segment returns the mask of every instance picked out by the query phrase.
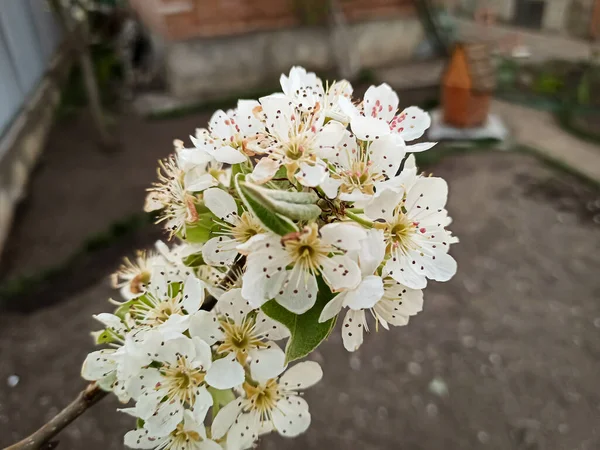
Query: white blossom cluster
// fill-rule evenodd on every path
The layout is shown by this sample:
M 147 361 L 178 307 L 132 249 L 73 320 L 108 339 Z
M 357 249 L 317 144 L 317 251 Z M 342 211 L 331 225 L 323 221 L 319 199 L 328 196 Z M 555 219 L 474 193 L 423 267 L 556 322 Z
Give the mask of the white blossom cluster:
M 177 450 L 245 449 L 253 447 L 260 435 L 273 431 L 290 438 L 307 430 L 312 418 L 301 391 L 319 382 L 323 373 L 316 362 L 289 363 L 305 357 L 329 335 L 343 309 L 342 328 L 343 345 L 349 352 L 359 349 L 371 320 L 376 328 L 407 325 L 409 317 L 421 311 L 427 280 L 448 281 L 456 271 L 456 262 L 447 252 L 456 239 L 446 228 L 451 221 L 446 210 L 447 184 L 442 178 L 419 176 L 412 153 L 428 150 L 434 143 L 406 144 L 421 137 L 430 124 L 429 115 L 415 106 L 399 111 L 397 94 L 386 84 L 369 87 L 362 102 L 353 102 L 351 84 L 344 80 L 325 87 L 315 74 L 296 66 L 281 78 L 281 92 L 257 100 L 240 100 L 236 109 L 214 113 L 206 129 L 197 129 L 189 147 L 176 140 L 174 155 L 161 162 L 158 179 L 147 196 L 146 211 L 159 211 L 159 220 L 179 243 L 171 248 L 159 241 L 155 251 L 140 253 L 134 261 L 127 260 L 112 279 L 124 298 L 114 313 L 95 316 L 106 327 L 94 335 L 106 348 L 88 355 L 81 373 L 132 406 L 122 409 L 138 419 L 137 428 L 124 436 L 128 448 Z

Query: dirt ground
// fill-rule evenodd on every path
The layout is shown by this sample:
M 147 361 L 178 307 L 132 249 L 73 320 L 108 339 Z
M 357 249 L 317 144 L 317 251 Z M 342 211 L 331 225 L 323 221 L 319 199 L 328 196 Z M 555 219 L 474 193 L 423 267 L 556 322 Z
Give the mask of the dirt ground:
M 259 449 L 360 449 L 447 450 L 451 449 L 590 450 L 600 449 L 600 278 L 600 226 L 595 218 L 600 192 L 561 172 L 551 170 L 530 155 L 488 151 L 446 157 L 433 171 L 447 179 L 450 186 L 449 210 L 454 219 L 451 228 L 462 241 L 451 250 L 460 265 L 457 277 L 445 284 L 432 283 L 426 291 L 424 311 L 403 328 L 368 335 L 360 351 L 350 355 L 343 348 L 338 330 L 311 356 L 324 366 L 324 380 L 305 394 L 314 418 L 308 433 L 291 441 L 271 435 L 261 442 Z M 167 153 L 173 136 L 184 136 L 203 119 L 199 116 L 165 122 L 144 123 L 132 118 L 124 135 L 128 144 L 148 151 L 125 155 L 77 154 L 88 134 L 52 144 L 52 152 L 69 152 L 64 165 L 45 166 L 35 175 L 23 225 L 10 240 L 16 247 L 27 245 L 27 251 L 13 251 L 15 272 L 69 253 L 59 245 L 67 234 L 98 228 L 98 210 L 114 219 L 140 208 L 144 189 L 153 178 L 154 161 Z M 104 279 L 51 306 L 23 314 L 0 310 L 0 448 L 32 432 L 71 400 L 85 384 L 79 377 L 79 366 L 92 347 L 89 331 L 96 328 L 90 315 L 109 309 L 106 299 L 114 293 Z M 115 411 L 118 403 L 110 397 L 94 407 L 60 435 L 60 449 L 89 450 L 123 449 L 122 434 L 134 425 L 131 418 Z M 93 179 L 96 164 L 110 164 L 115 169 L 110 179 Z M 67 224 L 70 211 L 88 211 L 72 219 L 87 225 Z M 77 267 L 64 278 L 83 276 Z M 94 187 L 88 191 L 74 189 L 91 182 Z M 109 273 L 111 263 L 93 270 Z M 62 288 L 60 280 L 53 286 L 59 295 Z
M 110 224 L 129 215 L 141 212 L 147 188 L 156 178 L 157 160 L 165 157 L 173 151 L 173 140 L 177 138 L 189 141 L 188 137 L 198 127 L 204 126 L 210 117 L 209 113 L 194 114 L 173 120 L 158 120 L 146 121 L 132 114 L 121 118 L 113 131 L 119 142 L 119 147 L 110 151 L 104 151 L 95 146 L 95 132 L 87 114 L 83 113 L 53 127 L 49 136 L 47 146 L 31 179 L 28 195 L 19 207 L 10 238 L 7 242 L 0 266 L 0 278 L 7 279 L 37 271 L 58 264 L 76 251 L 85 239 L 94 234 L 105 231 Z

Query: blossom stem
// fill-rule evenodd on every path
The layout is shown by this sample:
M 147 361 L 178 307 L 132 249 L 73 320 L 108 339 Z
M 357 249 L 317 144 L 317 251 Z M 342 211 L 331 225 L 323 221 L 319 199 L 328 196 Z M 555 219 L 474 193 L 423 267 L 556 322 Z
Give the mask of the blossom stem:
M 361 217 L 356 214 L 351 212 L 348 210 L 346 210 L 345 213 L 347 217 L 356 222 L 368 228 L 372 228 L 374 224 L 370 221 Z
M 52 446 L 50 441 L 62 430 L 80 416 L 88 409 L 105 397 L 109 393 L 104 391 L 95 383 L 91 383 L 83 390 L 78 394 L 77 398 L 68 405 L 53 418 L 32 434 L 19 442 L 8 447 L 3 450 L 37 450 L 45 448 L 53 448 L 57 445 Z

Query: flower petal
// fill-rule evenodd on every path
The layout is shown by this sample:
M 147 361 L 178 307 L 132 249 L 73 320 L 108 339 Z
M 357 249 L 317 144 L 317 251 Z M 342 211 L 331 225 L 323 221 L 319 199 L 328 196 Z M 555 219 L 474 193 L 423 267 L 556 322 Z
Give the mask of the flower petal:
M 387 84 L 384 83 L 378 86 L 370 86 L 364 94 L 363 109 L 364 115 L 368 117 L 378 118 L 382 119 L 386 122 L 390 122 L 393 118 L 398 108 L 399 100 L 395 91 Z
M 392 190 L 383 190 L 385 191 L 378 192 L 364 209 L 367 216 L 372 220 L 383 219 L 387 222 L 391 222 L 393 219 L 394 211 L 395 207 L 399 204 L 402 199 L 403 193 Z
M 320 185 L 324 192 L 328 198 L 332 199 L 337 198 L 338 190 L 342 183 L 342 179 L 337 179 L 327 176 L 325 180 Z
M 269 348 L 251 350 L 250 355 L 252 359 L 250 363 L 251 374 L 253 379 L 260 383 L 263 383 L 270 379 L 278 376 L 285 369 L 285 353 L 276 344 L 271 343 Z
M 346 292 L 342 292 L 336 296 L 326 304 L 321 313 L 319 319 L 320 323 L 327 321 L 338 315 L 342 308 Z
M 193 337 L 198 337 L 209 345 L 213 345 L 217 341 L 222 339 L 224 335 L 216 316 L 213 312 L 200 310 L 191 316 L 190 320 L 189 329 L 190 335 Z
M 323 375 L 323 371 L 318 363 L 313 361 L 304 361 L 295 365 L 286 371 L 280 378 L 279 383 L 284 389 L 291 390 L 301 390 L 309 388 L 320 381 Z
M 290 104 L 289 98 L 282 94 L 272 94 L 272 95 L 260 98 L 259 100 L 263 108 L 266 119 L 266 124 L 270 132 L 282 139 L 288 139 L 290 129 L 294 122 L 292 119 L 294 112 L 293 108 Z
M 259 161 L 254 168 L 252 173 L 250 177 L 255 183 L 259 184 L 263 184 L 271 180 L 275 175 L 281 165 L 280 161 L 278 161 L 268 157 L 262 157 Z
M 245 318 L 253 309 L 249 302 L 242 297 L 241 290 L 240 288 L 233 288 L 223 294 L 217 303 L 216 308 L 218 312 L 227 318 L 233 320 L 234 323 L 241 324 Z
M 374 275 L 370 275 L 365 277 L 356 289 L 348 291 L 344 301 L 344 305 L 354 310 L 367 309 L 371 308 L 384 296 L 384 285 L 381 277 Z
M 231 426 L 227 436 L 227 450 L 245 450 L 251 447 L 257 438 L 260 426 L 260 419 L 258 413 L 254 411 L 249 412 L 251 413 L 243 414 L 237 418 L 239 419 Z
M 361 241 L 367 237 L 365 229 L 358 225 L 343 223 L 332 223 L 322 227 L 319 231 L 323 242 L 344 250 L 359 250 L 361 246 Z
M 88 354 L 83 364 L 81 372 L 81 376 L 88 381 L 94 381 L 99 380 L 107 376 L 117 368 L 117 362 L 111 357 L 115 350 L 105 349 Z
M 237 241 L 226 236 L 217 236 L 219 237 L 214 237 L 208 240 L 202 248 L 202 255 L 206 263 L 213 266 L 228 266 L 232 264 L 239 253 L 236 249 Z
M 356 311 L 351 309 L 349 309 L 344 319 L 342 327 L 342 335 L 344 347 L 349 351 L 352 352 L 358 349 L 361 345 L 363 341 L 363 331 L 365 319 L 365 314 L 363 310 Z
M 244 382 L 245 376 L 243 367 L 233 357 L 229 356 L 213 362 L 211 368 L 207 371 L 205 379 L 206 383 L 217 389 L 228 389 L 239 386 Z
M 397 133 L 406 141 L 411 141 L 420 138 L 429 127 L 431 124 L 431 119 L 428 113 L 417 107 L 413 106 L 407 108 L 399 115 L 393 119 L 390 125 L 393 132 Z
M 190 274 L 185 281 L 181 303 L 185 310 L 190 315 L 199 310 L 204 300 L 205 292 L 205 286 L 203 282 L 194 275 Z
M 260 310 L 258 310 L 256 315 L 255 324 L 255 332 L 259 335 L 269 340 L 275 341 L 284 339 L 290 336 L 290 333 L 288 328 L 282 324 L 268 317 Z
M 346 255 L 337 255 L 330 258 L 323 259 L 321 272 L 325 281 L 334 292 L 343 289 L 353 289 L 361 282 L 361 273 L 357 264 Z
M 237 205 L 233 196 L 221 189 L 215 188 L 211 188 L 204 191 L 203 197 L 206 207 L 219 218 L 228 222 L 232 223 L 237 215 Z
M 309 187 L 315 187 L 319 186 L 323 182 L 324 182 L 327 176 L 327 169 L 323 165 L 319 164 L 310 165 L 304 162 L 301 162 L 299 171 L 295 175 L 296 179 L 304 186 Z
M 222 439 L 241 413 L 243 408 L 243 398 L 237 398 L 220 409 L 213 421 L 211 429 L 211 436 L 215 439 Z
M 375 141 L 370 145 L 369 150 L 370 160 L 373 161 L 373 167 L 389 178 L 395 177 L 399 170 L 402 162 L 406 154 L 406 146 L 390 135 L 381 138 Z
M 365 141 L 374 141 L 386 135 L 390 134 L 390 128 L 388 123 L 384 120 L 376 118 L 360 116 L 358 116 L 351 119 L 351 124 L 350 122 L 351 129 L 358 139 Z
M 311 417 L 309 411 L 286 399 L 282 399 L 277 404 L 277 408 L 272 411 L 272 419 L 275 427 L 281 436 L 290 437 L 294 437 L 306 431 L 310 425 L 311 421 Z
M 195 401 L 193 407 L 193 415 L 194 421 L 199 424 L 203 423 L 205 419 L 209 409 L 213 404 L 213 399 L 211 395 L 208 391 L 205 386 L 200 386 L 196 393 Z
M 179 401 L 165 401 L 160 405 L 155 414 L 147 418 L 144 425 L 148 430 L 150 434 L 160 437 L 169 435 L 172 431 L 176 429 L 177 425 L 182 421 L 184 413 L 184 409 Z
M 166 439 L 165 437 L 155 437 L 149 434 L 148 430 L 144 428 L 141 428 L 136 430 L 132 430 L 126 433 L 124 437 L 124 442 L 125 446 L 135 449 L 153 449 L 160 446 Z
M 290 311 L 296 314 L 302 314 L 310 309 L 315 303 L 317 298 L 318 288 L 316 279 L 314 275 L 304 272 L 299 264 L 291 270 L 286 272 L 286 278 L 281 288 L 274 299 L 281 305 Z

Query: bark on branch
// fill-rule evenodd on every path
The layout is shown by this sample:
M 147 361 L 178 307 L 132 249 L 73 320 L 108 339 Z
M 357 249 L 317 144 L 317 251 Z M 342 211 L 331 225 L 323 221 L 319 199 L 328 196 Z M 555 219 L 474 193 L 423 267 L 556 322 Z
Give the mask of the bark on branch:
M 23 440 L 4 449 L 5 450 L 37 450 L 51 448 L 50 442 L 57 434 L 81 415 L 89 408 L 106 396 L 108 392 L 101 390 L 96 383 L 90 383 L 84 390 L 80 392 L 76 399 L 72 402 L 48 422 L 35 432 Z

